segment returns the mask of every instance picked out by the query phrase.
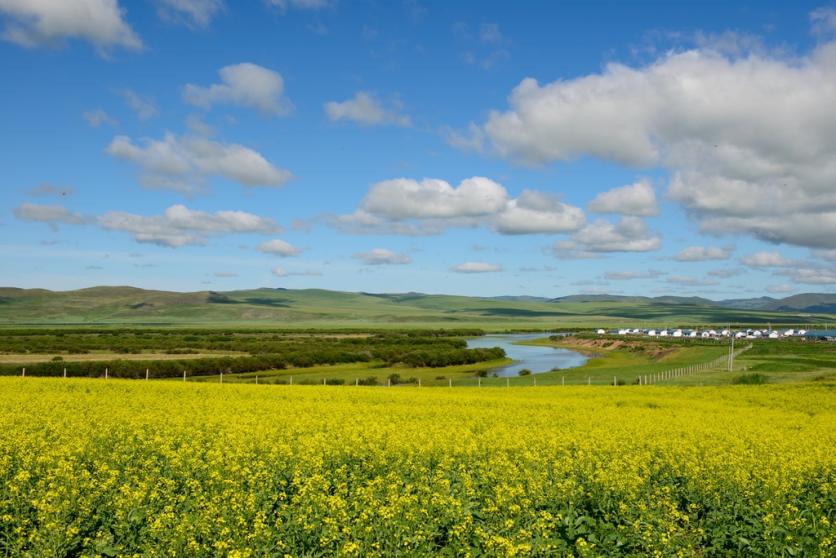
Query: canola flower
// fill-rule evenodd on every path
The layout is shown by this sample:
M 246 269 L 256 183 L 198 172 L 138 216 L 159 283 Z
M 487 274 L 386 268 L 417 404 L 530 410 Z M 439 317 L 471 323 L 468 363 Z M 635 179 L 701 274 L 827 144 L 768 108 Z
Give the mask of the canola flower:
M 369 388 L 232 385 L 123 381 L 0 378 L 0 555 L 43 557 L 86 556 L 164 557 L 359 556 L 834 556 L 836 509 L 836 395 L 826 385 L 692 388 L 631 387 L 470 389 Z

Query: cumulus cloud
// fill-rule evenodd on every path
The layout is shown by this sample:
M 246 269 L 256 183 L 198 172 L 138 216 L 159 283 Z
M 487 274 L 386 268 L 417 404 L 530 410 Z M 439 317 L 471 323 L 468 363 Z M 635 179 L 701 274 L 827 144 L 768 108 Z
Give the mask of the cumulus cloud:
M 104 124 L 114 127 L 118 124 L 117 120 L 109 115 L 107 112 L 100 108 L 83 112 L 82 116 L 84 119 L 91 127 L 96 128 Z
M 167 132 L 161 140 L 144 139 L 137 143 L 127 136 L 116 136 L 106 149 L 106 153 L 114 157 L 131 162 L 140 168 L 142 182 L 147 186 L 171 189 L 187 193 L 199 191 L 208 177 L 219 176 L 249 186 L 280 186 L 291 178 L 291 173 L 272 164 L 256 151 L 240 145 L 217 142 L 198 135 L 177 136 Z
M 676 261 L 685 262 L 694 262 L 714 260 L 724 260 L 729 258 L 734 250 L 734 248 L 729 246 L 725 247 L 716 247 L 690 246 L 680 251 L 674 258 Z
M 484 262 L 465 262 L 452 267 L 451 270 L 458 273 L 481 273 L 498 272 L 503 269 L 500 265 Z
M 207 27 L 213 18 L 224 9 L 224 4 L 222 0 L 156 0 L 158 16 L 164 21 L 175 24 L 185 25 L 190 28 L 200 28 Z
M 221 211 L 210 213 L 191 209 L 179 204 L 168 207 L 162 215 L 144 216 L 121 211 L 110 211 L 98 217 L 97 223 L 102 229 L 128 232 L 137 242 L 154 244 L 170 247 L 179 247 L 187 245 L 204 245 L 210 237 L 239 233 L 252 233 L 267 234 L 279 232 L 282 228 L 272 219 L 241 211 Z
M 641 218 L 630 216 L 625 216 L 615 223 L 599 220 L 588 225 L 573 235 L 569 241 L 560 242 L 554 245 L 558 256 L 582 258 L 601 253 L 620 252 L 645 252 L 659 249 L 661 245 L 661 238 L 658 234 L 651 231 L 647 225 Z
M 794 264 L 794 261 L 786 258 L 777 252 L 771 251 L 763 251 L 741 258 L 740 262 L 747 266 L 760 268 L 777 267 L 786 267 Z
M 260 252 L 276 255 L 282 257 L 286 257 L 295 256 L 299 254 L 301 250 L 295 247 L 289 243 L 280 239 L 274 239 L 260 244 L 258 248 Z
M 366 265 L 398 265 L 409 264 L 412 260 L 410 256 L 403 253 L 399 253 L 383 248 L 375 248 L 369 251 L 354 254 L 354 258 L 359 260 Z
M 502 234 L 549 234 L 564 233 L 578 230 L 585 225 L 586 219 L 583 211 L 579 208 L 560 202 L 558 198 L 547 193 L 528 190 L 524 190 L 518 198 L 509 200 L 504 208 L 495 217 L 495 229 Z
M 654 189 L 647 180 L 643 180 L 636 183 L 613 189 L 598 194 L 589 204 L 589 210 L 598 213 L 612 213 L 644 217 L 658 214 L 658 208 Z
M 44 205 L 28 203 L 24 203 L 13 209 L 14 215 L 20 220 L 45 223 L 54 229 L 60 224 L 76 225 L 86 223 L 87 219 L 83 215 L 71 211 L 63 206 L 55 205 Z
M 501 184 L 484 177 L 471 177 L 454 186 L 441 179 L 424 179 L 420 181 L 406 178 L 387 180 L 374 184 L 365 197 L 359 209 L 352 214 L 339 217 L 334 222 L 338 227 L 351 232 L 387 232 L 395 234 L 437 234 L 450 227 L 464 227 L 487 226 L 502 234 L 556 234 L 579 230 L 585 223 L 585 215 L 581 209 L 561 202 L 557 196 L 543 192 L 524 190 L 518 198 L 512 198 Z
M 265 114 L 276 116 L 286 115 L 292 111 L 293 105 L 284 95 L 284 81 L 281 75 L 277 72 L 253 63 L 242 63 L 223 67 L 218 72 L 222 82 L 205 87 L 192 84 L 185 85 L 182 92 L 184 100 L 191 104 L 207 110 L 218 104 L 231 104 L 255 109 Z
M 0 14 L 5 15 L 5 27 L 2 33 L 2 38 L 25 47 L 54 46 L 67 39 L 77 39 L 86 40 L 95 45 L 101 53 L 112 47 L 121 47 L 134 50 L 142 48 L 142 41 L 124 19 L 124 11 L 116 0 L 63 0 L 59 1 L 37 0 L 0 0 Z
M 589 155 L 635 167 L 663 167 L 670 171 L 669 197 L 683 205 L 705 231 L 720 234 L 747 233 L 766 241 L 829 249 L 836 248 L 836 158 L 836 122 L 830 116 L 836 103 L 836 42 L 822 43 L 803 57 L 791 59 L 759 52 L 731 53 L 707 46 L 687 51 L 670 51 L 642 68 L 611 63 L 600 73 L 544 84 L 527 77 L 510 93 L 508 110 L 491 112 L 478 131 L 485 144 L 501 156 L 532 165 L 567 160 Z M 830 21 L 823 16 L 813 21 Z
M 369 93 L 360 91 L 352 98 L 341 102 L 333 101 L 325 103 L 324 109 L 330 121 L 352 121 L 364 126 L 373 126 L 392 125 L 406 127 L 411 126 L 411 120 L 409 116 L 400 113 L 397 107 L 388 108 L 379 100 Z
M 483 216 L 497 212 L 505 206 L 507 199 L 507 192 L 500 184 L 483 177 L 473 177 L 463 180 L 457 188 L 440 179 L 426 179 L 419 181 L 403 178 L 382 181 L 373 185 L 362 203 L 362 207 L 371 213 L 392 219 L 420 219 L 474 217 Z

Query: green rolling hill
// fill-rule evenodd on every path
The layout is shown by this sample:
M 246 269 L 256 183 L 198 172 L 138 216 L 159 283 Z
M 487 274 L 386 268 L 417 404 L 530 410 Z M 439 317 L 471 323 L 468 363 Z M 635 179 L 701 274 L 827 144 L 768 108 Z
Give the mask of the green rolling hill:
M 236 291 L 201 291 L 184 293 L 148 290 L 131 287 L 94 287 L 72 291 L 52 291 L 37 289 L 0 288 L 0 325 L 11 326 L 41 325 L 104 325 L 111 324 L 156 325 L 246 325 L 292 327 L 396 327 L 403 326 L 511 328 L 607 327 L 621 324 L 660 326 L 715 324 L 811 324 L 836 322 L 836 295 L 821 294 L 797 295 L 782 300 L 765 298 L 746 301 L 713 301 L 698 298 L 666 297 L 574 296 L 552 299 L 529 297 L 475 297 L 413 293 L 385 294 L 344 292 L 313 289 L 291 290 L 266 288 Z

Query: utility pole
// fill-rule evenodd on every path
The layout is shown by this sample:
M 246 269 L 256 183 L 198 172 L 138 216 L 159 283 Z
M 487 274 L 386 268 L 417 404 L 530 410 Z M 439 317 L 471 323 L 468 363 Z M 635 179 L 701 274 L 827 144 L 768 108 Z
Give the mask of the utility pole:
M 734 357 L 734 341 L 735 337 L 732 333 L 730 336 L 730 344 L 728 362 L 728 370 L 729 372 L 733 371 Z

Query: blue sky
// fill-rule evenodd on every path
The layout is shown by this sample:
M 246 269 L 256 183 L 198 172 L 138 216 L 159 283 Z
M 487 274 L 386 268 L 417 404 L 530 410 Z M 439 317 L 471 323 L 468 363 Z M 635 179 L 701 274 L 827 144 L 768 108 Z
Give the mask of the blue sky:
M 0 227 L 4 285 L 62 290 L 106 284 L 189 291 L 267 287 L 324 288 L 355 291 L 558 296 L 576 293 L 671 294 L 724 298 L 836 291 L 836 5 L 819 2 L 646 2 L 532 3 L 314 0 L 41 0 L 0 0 L 0 65 L 6 78 L 0 92 Z

